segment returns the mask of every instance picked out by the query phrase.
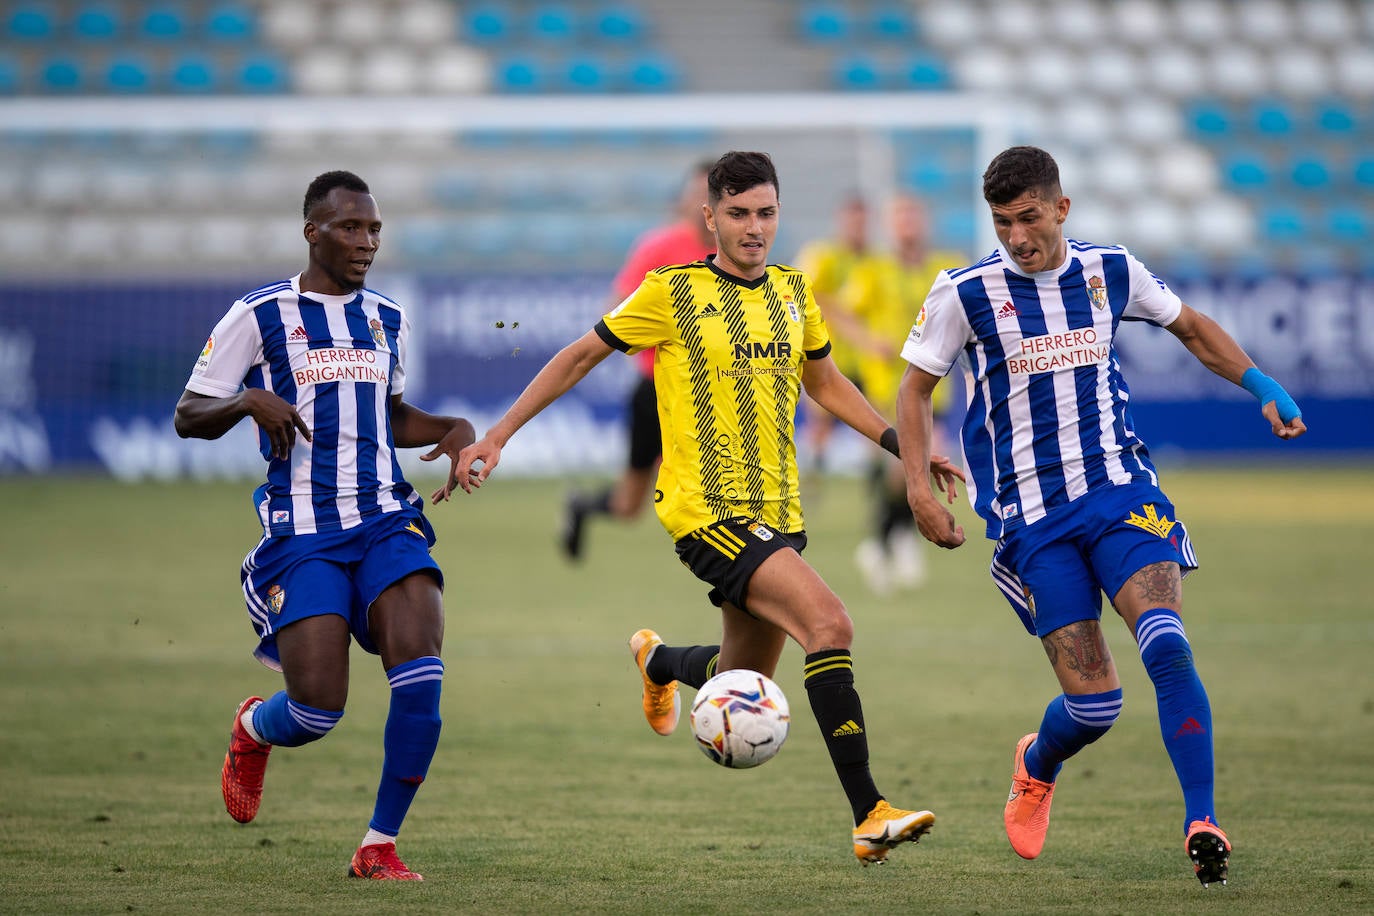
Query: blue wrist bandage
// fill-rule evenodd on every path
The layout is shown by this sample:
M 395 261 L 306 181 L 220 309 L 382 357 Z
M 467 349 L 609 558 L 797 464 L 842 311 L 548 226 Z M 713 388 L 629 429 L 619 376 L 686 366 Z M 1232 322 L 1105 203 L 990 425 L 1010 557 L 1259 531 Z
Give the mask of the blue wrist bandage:
M 1280 418 L 1285 423 L 1301 416 L 1301 411 L 1292 398 L 1280 384 L 1254 367 L 1245 370 L 1241 380 L 1242 387 L 1254 396 L 1262 406 L 1271 401 L 1275 402 Z

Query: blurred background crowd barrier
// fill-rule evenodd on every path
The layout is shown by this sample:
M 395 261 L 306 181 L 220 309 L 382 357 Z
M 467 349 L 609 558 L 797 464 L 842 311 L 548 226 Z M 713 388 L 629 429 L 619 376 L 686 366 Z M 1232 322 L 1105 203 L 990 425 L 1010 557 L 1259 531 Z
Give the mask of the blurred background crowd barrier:
M 0 371 L 0 473 L 99 469 L 123 478 L 260 475 L 252 445 L 179 441 L 169 415 L 210 327 L 238 295 L 304 267 L 299 201 L 311 176 L 332 168 L 351 168 L 370 182 L 385 218 L 384 247 L 368 284 L 407 305 L 417 330 L 409 395 L 425 407 L 468 415 L 482 428 L 557 347 L 586 330 L 605 309 L 610 278 L 635 236 L 663 220 L 688 165 L 732 148 L 768 149 L 779 163 L 785 216 L 773 259 L 787 263 L 805 241 L 831 233 L 834 206 L 856 190 L 874 199 L 909 190 L 927 201 L 936 245 L 979 257 L 995 245 L 978 182 L 989 156 L 1012 142 L 1045 146 L 1060 160 L 1074 238 L 1126 245 L 1194 305 L 1218 318 L 1301 403 L 1314 433 L 1288 448 L 1342 458 L 1374 453 L 1374 3 L 1367 0 L 637 0 L 292 0 L 14 0 L 0 14 Z M 1264 457 L 1275 448 L 1247 396 L 1210 376 L 1168 335 L 1141 327 L 1122 337 L 1137 422 L 1152 445 L 1192 455 Z M 613 359 L 548 416 L 507 465 L 531 474 L 614 468 L 622 458 L 622 408 L 633 370 Z

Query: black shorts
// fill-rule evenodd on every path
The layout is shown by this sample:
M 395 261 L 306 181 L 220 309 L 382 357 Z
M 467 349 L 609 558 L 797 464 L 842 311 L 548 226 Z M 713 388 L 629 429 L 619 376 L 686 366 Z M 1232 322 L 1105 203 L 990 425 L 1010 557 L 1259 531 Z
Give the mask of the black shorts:
M 655 387 L 652 379 L 644 377 L 639 382 L 631 395 L 629 425 L 629 468 L 642 471 L 652 469 L 661 456 L 661 435 Z
M 718 608 L 726 601 L 747 612 L 747 588 L 751 576 L 767 558 L 777 551 L 790 548 L 801 554 L 807 542 L 805 531 L 789 534 L 776 531 L 750 519 L 739 517 L 710 525 L 692 532 L 676 542 L 675 547 L 680 560 L 700 579 L 713 586 L 707 597 Z

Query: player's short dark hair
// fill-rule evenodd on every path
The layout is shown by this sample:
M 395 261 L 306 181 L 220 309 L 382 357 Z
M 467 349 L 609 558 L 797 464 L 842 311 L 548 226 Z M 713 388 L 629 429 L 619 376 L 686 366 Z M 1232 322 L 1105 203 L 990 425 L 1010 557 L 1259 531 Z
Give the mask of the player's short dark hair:
M 763 152 L 729 151 L 713 164 L 708 176 L 709 201 L 714 205 L 726 194 L 735 195 L 762 184 L 771 184 L 776 192 L 780 190 L 776 171 L 770 156 Z
M 1062 196 L 1058 166 L 1050 154 L 1041 148 L 1030 146 L 1015 146 L 1001 152 L 992 160 L 983 176 L 983 196 L 989 204 L 998 205 L 1007 204 L 1029 190 L 1045 198 L 1056 199 Z
M 303 216 L 308 219 L 315 206 L 325 199 L 332 190 L 339 188 L 359 193 L 370 194 L 370 189 L 364 180 L 352 172 L 343 170 L 334 170 L 321 174 L 312 180 L 305 193 L 303 204 Z

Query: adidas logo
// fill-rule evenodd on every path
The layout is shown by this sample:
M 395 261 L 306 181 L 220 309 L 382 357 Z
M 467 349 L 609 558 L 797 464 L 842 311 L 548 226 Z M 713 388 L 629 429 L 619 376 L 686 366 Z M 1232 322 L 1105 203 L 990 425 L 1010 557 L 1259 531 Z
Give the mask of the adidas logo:
M 1019 313 L 1015 305 L 1008 299 L 1003 304 L 995 316 L 996 320 L 1000 320 L 1011 317 L 1017 317 Z
M 1199 735 L 1204 734 L 1207 732 L 1195 718 L 1189 716 L 1174 734 L 1174 739 L 1189 735 Z
M 710 303 L 698 315 L 699 318 L 719 317 L 723 314 L 716 306 L 714 303 Z
M 863 734 L 864 730 L 856 723 L 851 719 L 836 729 L 832 733 L 832 737 L 836 737 L 853 736 Z
M 309 339 L 308 335 L 303 326 L 298 325 L 288 336 L 288 341 L 304 341 Z

